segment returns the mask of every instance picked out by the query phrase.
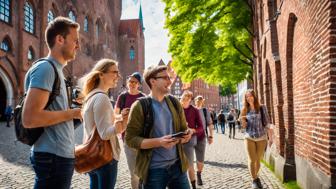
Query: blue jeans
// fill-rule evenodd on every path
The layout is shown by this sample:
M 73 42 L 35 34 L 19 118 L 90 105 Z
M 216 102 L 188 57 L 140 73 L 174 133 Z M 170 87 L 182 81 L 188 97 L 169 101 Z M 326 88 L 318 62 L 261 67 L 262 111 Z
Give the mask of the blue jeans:
M 144 189 L 164 189 L 168 186 L 169 189 L 188 189 L 190 188 L 189 183 L 187 176 L 187 174 L 182 172 L 181 169 L 181 165 L 179 161 L 167 168 L 161 168 L 149 169 L 147 181 L 144 186 Z
M 225 134 L 225 124 L 226 123 L 222 122 L 220 123 L 221 127 L 222 134 Z
M 112 189 L 115 187 L 117 175 L 118 167 L 118 161 L 113 159 L 111 162 L 101 167 L 90 172 L 89 171 L 90 181 L 90 189 Z
M 32 152 L 30 158 L 33 168 L 35 172 L 35 180 L 34 189 L 56 188 L 63 189 L 70 189 L 71 181 L 74 170 L 74 158 L 66 158 L 58 156 L 54 154 L 43 152 Z

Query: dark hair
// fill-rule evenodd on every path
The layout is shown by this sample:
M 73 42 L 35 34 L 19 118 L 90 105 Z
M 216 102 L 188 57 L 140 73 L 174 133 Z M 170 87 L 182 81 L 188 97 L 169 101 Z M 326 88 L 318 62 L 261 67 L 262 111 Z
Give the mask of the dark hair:
M 60 17 L 57 17 L 49 23 L 45 31 L 45 39 L 50 50 L 55 44 L 55 39 L 57 35 L 60 35 L 64 37 L 64 38 L 68 35 L 70 31 L 69 29 L 72 28 L 79 29 L 80 27 L 81 26 L 77 23 L 68 18 L 59 16 Z
M 158 75 L 157 74 L 163 71 L 166 71 L 168 69 L 167 66 L 166 66 L 160 65 L 162 66 L 152 66 L 148 68 L 144 71 L 144 75 L 145 81 L 151 90 L 152 87 L 150 83 L 150 79 L 154 78 Z

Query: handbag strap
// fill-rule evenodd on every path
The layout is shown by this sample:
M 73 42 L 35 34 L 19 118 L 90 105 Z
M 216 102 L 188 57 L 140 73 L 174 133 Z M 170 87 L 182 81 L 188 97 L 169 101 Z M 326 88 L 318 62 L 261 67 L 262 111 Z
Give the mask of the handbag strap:
M 95 95 L 99 93 L 101 93 L 107 95 L 106 93 L 101 91 L 98 91 L 96 92 L 91 95 L 86 99 L 85 98 L 84 104 L 86 104 L 89 99 Z M 93 127 L 93 128 L 89 136 L 89 138 L 93 136 L 95 129 L 97 129 L 95 123 Z

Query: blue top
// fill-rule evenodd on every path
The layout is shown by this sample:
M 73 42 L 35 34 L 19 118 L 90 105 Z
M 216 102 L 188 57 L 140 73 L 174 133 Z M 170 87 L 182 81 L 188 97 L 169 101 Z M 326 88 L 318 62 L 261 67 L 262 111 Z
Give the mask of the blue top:
M 156 138 L 171 134 L 175 133 L 174 132 L 173 122 L 172 115 L 168 106 L 165 100 L 161 102 L 158 101 L 152 98 L 152 106 L 154 113 L 153 132 L 151 137 Z M 178 159 L 177 151 L 176 146 L 175 146 L 170 149 L 167 149 L 163 147 L 155 148 L 153 148 L 152 158 L 150 164 L 150 168 L 166 168 L 174 164 Z
M 247 137 L 256 139 L 259 138 L 264 137 L 266 134 L 266 130 L 268 123 L 269 125 L 269 120 L 267 110 L 265 106 L 262 106 L 259 108 L 263 109 L 263 113 L 264 121 L 265 125 L 263 127 L 262 120 L 261 111 L 258 112 L 258 113 L 254 110 L 250 110 L 247 114 L 246 116 L 247 122 L 246 134 L 248 135 Z
M 46 152 L 54 154 L 61 157 L 70 158 L 74 158 L 74 149 L 75 145 L 74 140 L 74 131 L 73 120 L 68 121 L 53 125 L 44 128 L 44 132 L 32 147 L 32 151 L 37 152 Z M 37 88 L 48 91 L 51 93 L 55 77 L 54 69 L 50 63 L 42 60 L 42 61 L 35 63 L 28 71 L 25 78 L 25 91 L 27 92 L 29 88 Z M 55 110 L 59 111 L 68 109 L 68 104 L 66 88 L 64 77 L 62 70 L 64 66 L 51 57 L 47 57 L 55 66 L 57 70 L 59 76 L 60 82 L 60 93 L 47 109 L 48 110 Z

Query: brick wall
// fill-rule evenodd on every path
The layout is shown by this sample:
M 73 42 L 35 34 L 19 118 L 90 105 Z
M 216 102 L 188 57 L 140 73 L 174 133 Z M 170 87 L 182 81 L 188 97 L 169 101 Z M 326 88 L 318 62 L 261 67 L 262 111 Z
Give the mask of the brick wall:
M 125 50 L 120 50 L 121 46 L 120 42 L 126 42 L 119 39 L 119 29 L 121 13 L 121 0 L 74 1 L 60 0 L 52 0 L 48 1 L 36 0 L 29 0 L 34 9 L 35 17 L 35 32 L 32 34 L 24 31 L 24 14 L 23 9 L 25 1 L 15 1 L 11 0 L 11 20 L 9 24 L 0 21 L 0 41 L 6 37 L 10 39 L 11 49 L 10 54 L 0 50 L 0 69 L 4 72 L 11 82 L 14 89 L 14 100 L 16 100 L 23 91 L 23 84 L 24 76 L 33 61 L 28 61 L 27 54 L 30 47 L 33 51 L 36 59 L 47 55 L 48 51 L 47 47 L 44 41 L 44 32 L 47 25 L 47 15 L 49 10 L 53 10 L 54 16 L 67 16 L 71 9 L 75 14 L 77 22 L 81 25 L 80 34 L 80 44 L 81 48 L 77 53 L 76 59 L 68 64 L 64 69 L 65 76 L 70 77 L 75 81 L 91 70 L 96 61 L 102 58 L 111 58 L 120 62 L 121 58 L 130 55 Z M 131 71 L 143 71 L 144 65 L 144 36 L 139 33 L 135 39 L 137 54 L 137 61 L 141 63 L 136 66 L 132 67 Z M 128 73 L 129 67 L 122 68 L 131 62 L 124 61 L 119 64 L 123 71 L 124 79 Z M 86 16 L 88 19 L 88 32 L 84 32 L 83 25 Z M 100 29 L 99 36 L 96 35 L 96 23 L 99 23 Z M 1 97 L 2 100 L 7 97 Z
M 255 86 L 262 101 L 266 102 L 276 126 L 275 134 L 277 151 L 288 163 L 295 164 L 295 156 L 298 156 L 309 163 L 312 167 L 333 179 L 336 172 L 335 156 L 336 150 L 334 144 L 336 133 L 333 128 L 335 124 L 335 81 L 335 62 L 336 24 L 335 20 L 336 10 L 336 0 L 294 0 L 290 1 L 274 0 L 258 0 L 254 5 L 254 26 L 255 36 L 253 40 L 254 52 L 259 56 L 255 60 Z M 297 174 L 300 175 L 300 170 L 296 169 Z

